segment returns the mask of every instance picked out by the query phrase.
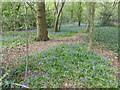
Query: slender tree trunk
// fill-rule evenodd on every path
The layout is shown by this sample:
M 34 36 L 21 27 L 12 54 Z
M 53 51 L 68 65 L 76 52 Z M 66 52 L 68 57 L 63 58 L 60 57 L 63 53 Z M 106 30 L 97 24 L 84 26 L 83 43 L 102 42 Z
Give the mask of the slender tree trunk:
M 71 18 L 70 16 L 71 20 L 71 24 L 73 20 L 73 7 L 71 10 Z
M 81 26 L 81 11 L 80 14 L 78 16 L 78 26 Z
M 37 37 L 34 39 L 37 41 L 45 41 L 49 40 L 48 35 L 47 26 L 46 21 L 45 8 L 45 2 L 38 2 L 36 3 L 37 7 L 37 13 L 36 17 L 37 29 Z
M 59 24 L 59 21 L 60 15 L 64 6 L 65 2 L 60 3 L 62 4 L 60 8 L 58 8 L 58 3 L 57 6 L 55 1 L 54 3 L 56 12 L 55 10 L 55 21 L 54 28 L 54 32 L 59 32 L 59 26 L 58 28 Z
M 90 23 L 91 15 L 91 2 L 88 2 L 86 3 L 87 7 L 87 23 L 86 28 L 86 32 L 90 32 L 91 22 Z
M 59 32 L 58 26 L 59 24 L 59 18 L 60 14 L 61 13 L 57 14 L 55 21 L 54 31 L 57 32 Z
M 90 21 L 87 21 L 86 26 L 86 32 L 90 32 Z
M 120 37 L 120 2 L 118 2 L 118 37 Z M 118 39 L 118 61 L 120 67 L 120 39 Z M 119 69 L 120 71 L 120 68 Z
M 60 28 L 58 28 L 60 32 L 62 21 L 62 13 L 61 13 L 59 22 L 59 26 L 58 27 Z
M 78 24 L 79 28 L 81 25 L 81 21 L 79 19 Z
M 90 12 L 90 29 L 89 40 L 90 38 L 89 45 L 89 49 L 92 48 L 92 38 L 93 40 L 92 36 L 93 34 L 92 33 L 94 29 L 94 21 L 95 9 L 95 2 L 91 2 L 90 5 L 91 5 L 90 8 L 91 9 Z
M 79 8 L 78 21 L 78 26 L 82 25 L 81 24 L 81 20 L 82 12 L 82 2 L 77 3 L 79 4 Z

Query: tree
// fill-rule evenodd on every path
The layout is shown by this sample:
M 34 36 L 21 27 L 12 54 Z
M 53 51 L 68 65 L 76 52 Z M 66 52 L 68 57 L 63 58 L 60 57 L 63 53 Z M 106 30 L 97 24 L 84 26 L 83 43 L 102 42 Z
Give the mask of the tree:
M 95 8 L 95 2 L 87 2 L 86 6 L 87 4 L 87 19 L 86 32 L 92 32 L 94 27 L 94 22 Z
M 102 25 L 104 26 L 109 25 L 114 25 L 114 23 L 115 23 L 117 19 L 117 15 L 115 15 L 115 11 L 116 13 L 118 9 L 117 10 L 118 7 L 116 6 L 118 6 L 116 2 L 112 3 L 114 2 L 110 3 L 112 2 L 104 2 L 106 3 L 101 3 L 100 6 L 102 6 L 100 14 L 101 24 Z M 117 25 L 116 24 L 116 26 L 117 26 Z
M 55 32 L 59 32 L 58 25 L 59 27 L 59 21 L 60 15 L 64 6 L 65 2 L 64 1 L 60 3 L 62 4 L 60 5 L 59 6 L 60 2 L 55 2 L 54 0 L 55 14 L 54 12 L 55 18 L 54 31 Z
M 82 12 L 82 2 L 79 2 L 78 5 L 78 10 L 79 8 L 78 12 L 79 10 L 77 17 L 78 15 L 78 26 L 82 25 L 81 24 L 81 20 Z
M 119 11 L 120 13 L 120 2 L 118 2 L 118 33 L 120 33 L 120 16 L 119 18 L 120 14 Z M 118 43 L 119 41 L 118 46 L 119 46 L 118 49 L 118 60 L 120 60 L 120 39 L 117 40 L 119 40 Z M 119 36 L 120 38 L 120 34 L 118 34 Z
M 87 32 L 89 32 L 89 40 L 90 38 L 89 43 L 89 47 L 88 45 L 89 49 L 90 49 L 92 45 L 92 34 L 94 27 L 94 22 L 95 8 L 95 2 L 87 2 L 87 11 L 88 17 L 87 28 Z
M 70 21 L 73 22 L 74 14 L 75 8 L 74 4 L 75 6 L 74 2 L 71 3 L 70 14 Z
M 34 39 L 37 41 L 45 41 L 49 40 L 48 35 L 47 27 L 46 22 L 45 8 L 45 2 L 38 2 L 36 3 L 37 7 L 37 13 L 36 17 L 37 31 L 37 37 Z
M 86 28 L 86 32 L 89 32 L 90 28 L 90 20 L 91 18 L 89 14 L 91 14 L 90 10 L 91 11 L 90 9 L 91 5 L 89 4 L 92 4 L 88 2 L 86 3 L 87 7 L 87 19 Z

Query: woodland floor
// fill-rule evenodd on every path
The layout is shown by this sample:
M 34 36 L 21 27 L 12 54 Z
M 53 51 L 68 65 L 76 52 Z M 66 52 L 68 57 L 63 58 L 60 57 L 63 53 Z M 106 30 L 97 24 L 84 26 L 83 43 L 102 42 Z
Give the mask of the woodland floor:
M 59 44 L 65 43 L 67 44 L 81 42 L 85 42 L 84 39 L 83 41 L 81 36 L 84 35 L 88 35 L 85 33 L 80 33 L 82 32 L 78 33 L 77 33 L 70 37 L 62 37 L 54 38 L 50 38 L 50 40 L 48 41 L 42 42 L 44 41 L 36 42 L 28 43 L 28 54 L 30 55 L 38 52 L 48 48 L 49 47 Z M 8 65 L 9 69 L 8 67 L 9 70 L 10 66 L 17 65 L 19 64 L 19 61 L 20 57 L 26 56 L 26 44 L 22 45 L 20 45 L 14 48 L 10 49 L 4 49 L 2 52 L 2 58 L 1 62 L 7 63 L 5 64 Z M 101 56 L 102 57 L 106 58 L 111 61 L 112 61 L 115 68 L 118 68 L 119 65 L 117 64 L 119 63 L 117 59 L 119 58 L 117 57 L 115 52 L 107 50 L 105 50 L 95 47 L 93 47 L 93 51 L 94 51 L 98 52 Z M 118 71 L 117 74 L 119 75 Z

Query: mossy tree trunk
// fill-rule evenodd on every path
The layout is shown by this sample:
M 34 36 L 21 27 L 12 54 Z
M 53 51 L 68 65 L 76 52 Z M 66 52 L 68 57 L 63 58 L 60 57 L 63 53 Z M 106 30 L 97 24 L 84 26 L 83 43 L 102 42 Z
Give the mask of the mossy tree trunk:
M 35 39 L 37 41 L 45 41 L 49 40 L 48 35 L 47 26 L 46 21 L 45 8 L 45 2 L 38 2 L 36 3 L 37 9 L 36 21 L 37 27 L 37 35 Z

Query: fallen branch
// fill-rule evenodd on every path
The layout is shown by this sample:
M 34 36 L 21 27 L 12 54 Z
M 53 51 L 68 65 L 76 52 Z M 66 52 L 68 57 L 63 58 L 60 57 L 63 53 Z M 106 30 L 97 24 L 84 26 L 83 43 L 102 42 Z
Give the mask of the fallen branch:
M 27 86 L 15 83 L 11 83 L 18 86 L 21 86 L 25 88 L 29 88 L 31 87 L 27 87 Z

